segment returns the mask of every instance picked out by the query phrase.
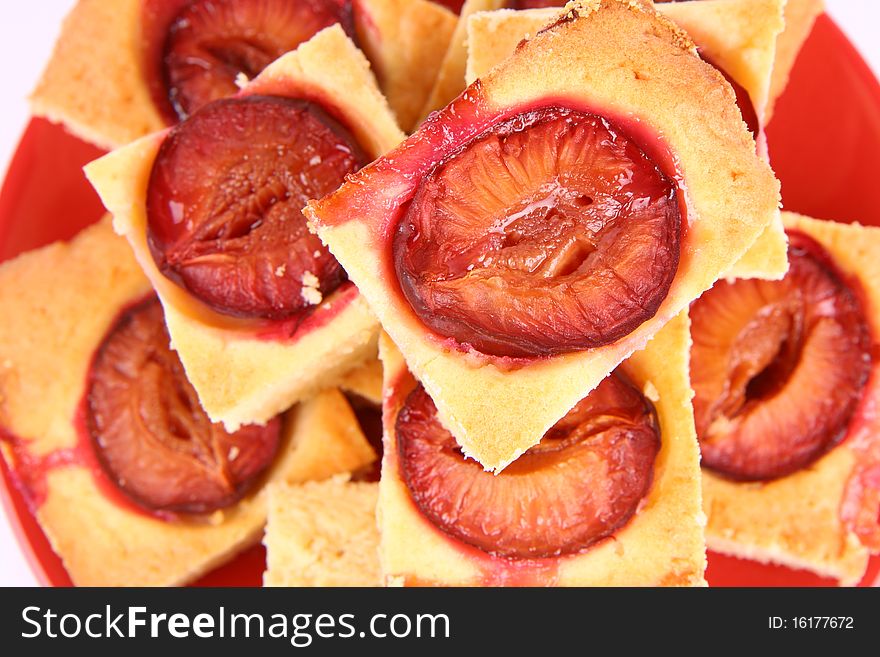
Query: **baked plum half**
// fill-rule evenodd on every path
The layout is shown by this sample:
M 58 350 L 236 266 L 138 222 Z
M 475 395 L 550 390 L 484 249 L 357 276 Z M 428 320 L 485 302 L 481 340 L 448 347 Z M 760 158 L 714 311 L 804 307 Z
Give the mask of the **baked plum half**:
M 632 139 L 605 118 L 572 109 L 555 107 L 524 111 L 494 125 L 451 154 L 423 177 L 400 221 L 392 246 L 394 265 L 404 295 L 422 322 L 436 333 L 489 355 L 515 357 L 547 356 L 607 345 L 626 335 L 655 314 L 670 288 L 679 263 L 682 222 L 675 181 L 666 176 Z
M 185 4 L 168 28 L 162 59 L 162 72 L 171 104 L 180 119 L 184 119 L 209 102 L 235 94 L 238 90 L 236 80 L 240 73 L 252 79 L 277 58 L 294 49 L 324 28 L 340 23 L 350 37 L 354 35 L 351 0 L 192 0 Z
M 691 370 L 696 428 L 704 466 L 735 480 L 766 480 L 785 476 L 809 465 L 843 439 L 860 400 L 871 368 L 871 336 L 858 294 L 837 271 L 822 246 L 802 233 L 790 233 L 790 269 L 782 281 L 744 280 L 720 281 L 691 306 L 692 332 Z
M 464 457 L 453 436 L 440 424 L 433 401 L 420 385 L 409 395 L 396 420 L 397 449 L 402 476 L 419 511 L 446 534 L 493 555 L 517 559 L 553 557 L 581 552 L 627 524 L 652 484 L 655 459 L 660 449 L 660 432 L 654 408 L 648 400 L 619 373 L 614 372 L 577 405 L 544 436 L 541 443 L 531 448 L 497 476 L 484 470 L 478 462 Z
M 277 417 L 263 426 L 246 426 L 231 434 L 218 424 L 212 424 L 202 408 L 177 356 L 171 348 L 160 302 L 153 298 L 125 311 L 111 329 L 97 352 L 89 374 L 86 409 L 86 423 L 92 445 L 103 468 L 120 490 L 139 505 L 152 511 L 183 513 L 208 513 L 231 505 L 247 493 L 272 462 L 279 447 L 281 422 Z
M 218 312 L 239 317 L 285 319 L 303 315 L 347 279 L 344 270 L 316 236 L 309 232 L 302 210 L 308 200 L 319 198 L 339 187 L 346 175 L 359 169 L 367 160 L 349 131 L 314 102 L 282 97 L 253 95 L 214 101 L 171 130 L 159 149 L 151 174 L 147 194 L 148 243 L 159 271 Z

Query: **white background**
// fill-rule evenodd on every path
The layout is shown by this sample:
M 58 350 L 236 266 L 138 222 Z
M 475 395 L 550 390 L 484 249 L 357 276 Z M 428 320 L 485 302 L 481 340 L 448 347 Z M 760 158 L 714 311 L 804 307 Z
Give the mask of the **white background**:
M 49 54 L 63 17 L 75 0 L 42 0 L 23 2 L 19 0 L 0 0 L 0 62 L 4 63 L 2 104 L 0 110 L 0 171 L 5 171 L 20 134 L 29 118 L 25 99 L 36 80 Z M 880 71 L 880 2 L 876 0 L 825 0 L 828 10 L 876 71 Z M 0 586 L 35 585 L 36 581 L 17 544 L 4 511 L 0 509 Z

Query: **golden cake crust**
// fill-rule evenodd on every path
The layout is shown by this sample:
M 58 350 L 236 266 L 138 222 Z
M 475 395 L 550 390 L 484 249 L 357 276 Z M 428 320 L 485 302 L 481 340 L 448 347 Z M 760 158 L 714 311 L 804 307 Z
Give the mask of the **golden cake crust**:
M 867 568 L 869 554 L 855 534 L 846 530 L 840 518 L 840 505 L 843 499 L 846 482 L 854 466 L 854 455 L 846 448 L 834 450 L 808 469 L 768 484 L 745 484 L 728 481 L 710 472 L 703 472 L 704 505 L 708 519 L 706 535 L 709 548 L 718 552 L 765 563 L 777 563 L 800 569 L 805 569 L 839 580 L 842 585 L 856 585 Z
M 783 29 L 783 0 L 699 0 L 692 2 L 658 4 L 656 8 L 689 34 L 709 58 L 721 67 L 747 91 L 759 118 L 763 124 L 776 51 L 777 39 Z M 521 40 L 531 38 L 558 16 L 560 9 L 506 10 L 473 14 L 467 22 L 467 85 L 487 74 L 492 68 L 512 54 Z M 761 234 L 744 255 L 725 275 L 735 278 L 781 279 L 788 269 L 787 242 L 781 220 L 777 218 Z M 761 136 L 758 150 L 767 151 Z
M 445 52 L 458 22 L 457 17 L 446 8 L 428 0 L 355 0 L 355 11 L 364 11 L 367 20 L 359 21 L 359 40 L 371 63 L 374 71 L 402 129 L 408 132 L 414 127 L 433 87 Z
M 269 492 L 269 513 L 264 541 L 267 551 L 267 567 L 263 580 L 265 586 L 282 587 L 339 586 L 350 587 L 381 586 L 378 555 L 379 538 L 375 515 L 379 484 L 349 481 L 346 476 L 338 476 L 328 480 L 297 485 L 272 485 Z
M 69 244 L 57 243 L 0 265 L 0 304 L 11 311 L 0 325 L 0 424 L 15 442 L 3 441 L 2 451 L 14 476 L 28 477 L 20 457 L 47 459 L 66 450 L 82 449 L 75 419 L 85 390 L 86 378 L 94 352 L 122 309 L 149 292 L 149 285 L 123 239 L 113 233 L 109 218 L 87 229 Z M 54 550 L 60 555 L 73 582 L 78 585 L 178 585 L 194 579 L 258 540 L 266 515 L 265 493 L 259 490 L 233 506 L 197 520 L 162 521 L 108 498 L 88 464 L 78 461 L 49 468 L 35 513 Z M 296 415 L 285 418 L 281 451 L 266 477 L 270 481 L 300 482 L 358 469 L 376 458 L 363 436 L 341 435 L 332 440 L 299 428 Z
M 661 4 L 657 8 L 687 31 L 705 54 L 720 66 L 747 91 L 762 127 L 769 121 L 768 107 L 775 97 L 771 97 L 771 80 L 776 76 L 776 65 L 780 64 L 777 49 L 785 24 L 783 17 L 784 0 L 698 0 L 690 2 Z M 735 278 L 781 279 L 788 270 L 787 249 L 788 243 L 781 220 L 777 218 L 761 234 L 749 249 L 726 275 Z M 766 155 L 765 139 L 762 134 L 759 138 L 759 150 Z
M 432 112 L 444 107 L 463 91 L 468 58 L 467 35 L 469 17 L 476 13 L 500 9 L 506 4 L 505 0 L 464 0 L 459 16 L 430 93 L 421 111 L 420 116 L 423 121 Z
M 285 480 L 289 482 L 299 482 L 326 479 L 336 474 L 354 472 L 375 462 L 377 455 L 362 432 L 352 409 L 341 392 L 335 388 L 329 388 L 298 404 L 287 413 L 291 417 L 290 447 L 297 452 L 297 461 L 289 464 L 286 469 Z
M 689 323 L 684 313 L 669 322 L 642 351 L 634 354 L 623 366 L 625 373 L 655 405 L 661 429 L 661 450 L 656 459 L 654 483 L 640 510 L 613 538 L 598 544 L 582 554 L 509 567 L 509 560 L 492 557 L 443 534 L 419 512 L 398 472 L 394 424 L 398 411 L 414 383 L 399 352 L 384 333 L 380 338 L 380 353 L 385 369 L 386 392 L 385 451 L 379 497 L 380 554 L 385 578 L 411 585 L 473 586 L 478 585 L 643 586 L 676 585 L 685 586 L 704 585 L 705 553 L 699 479 L 699 456 L 693 422 L 687 360 L 690 346 Z M 512 580 L 506 571 L 516 571 Z
M 141 41 L 141 17 L 143 0 L 79 0 L 65 20 L 49 62 L 30 98 L 33 113 L 63 124 L 74 134 L 103 148 L 113 148 L 160 129 L 166 124 L 153 101 L 143 73 Z
M 370 359 L 363 365 L 349 372 L 338 383 L 339 388 L 346 392 L 353 393 L 377 405 L 382 405 L 382 389 L 383 373 L 381 361 L 377 357 Z
M 697 0 L 683 3 L 666 3 L 658 8 L 689 34 L 708 57 L 719 65 L 747 91 L 760 121 L 766 126 L 765 112 L 769 99 L 772 73 L 775 66 L 777 41 L 785 26 L 783 15 L 785 0 Z
M 450 102 L 463 90 L 467 70 L 468 48 L 468 21 L 473 14 L 503 9 L 507 4 L 505 0 L 466 0 L 460 13 L 460 17 L 433 89 L 421 114 L 423 119 Z M 794 61 L 816 18 L 825 9 L 822 0 L 785 0 L 784 20 L 785 28 L 777 39 L 775 60 L 772 67 L 772 79 L 767 96 L 767 105 L 763 116 L 765 125 L 769 122 L 775 102 L 784 90 Z M 686 18 L 694 12 L 694 6 L 703 3 L 716 4 L 719 0 L 697 0 L 697 2 L 658 3 L 655 8 L 677 19 L 683 14 Z M 528 11 L 561 11 L 552 9 Z M 735 2 L 738 0 L 721 0 L 723 2 Z M 760 86 L 764 85 L 763 80 L 758 80 Z M 751 21 L 758 28 L 757 22 Z
M 69 420 L 75 416 L 92 352 L 115 320 L 120 308 L 150 292 L 149 284 L 122 241 L 111 229 L 108 216 L 70 242 L 58 242 L 15 258 L 0 265 L 0 307 L 5 308 L 4 319 L 0 324 L 0 424 L 15 436 L 30 438 L 29 451 L 36 456 L 45 454 L 70 445 Z M 59 367 L 57 356 L 66 352 L 73 359 L 78 356 L 79 367 Z M 33 412 L 40 407 L 52 409 L 62 421 L 46 412 Z
M 364 362 L 376 349 L 377 322 L 353 286 L 342 286 L 313 312 L 332 316 L 323 325 L 287 341 L 260 339 L 254 335 L 253 326 L 221 315 L 206 306 L 159 273 L 147 244 L 145 197 L 150 171 L 165 134 L 157 132 L 88 165 L 85 172 L 114 216 L 114 228 L 128 239 L 138 261 L 160 296 L 173 344 L 208 415 L 233 430 L 244 423 L 262 423 L 296 402 L 331 384 L 348 371 Z M 377 157 L 404 139 L 386 103 L 376 87 L 363 54 L 355 48 L 339 26 L 331 26 L 274 63 L 245 87 L 245 93 L 263 93 L 292 84 L 300 84 L 331 100 L 370 157 Z
M 562 8 L 548 8 L 521 10 L 503 9 L 493 11 L 474 12 L 466 22 L 464 84 L 468 85 L 487 74 L 497 65 L 512 55 L 521 41 L 531 39 L 542 29 L 556 20 L 562 12 Z
M 782 95 L 788 83 L 791 70 L 803 45 L 813 28 L 815 21 L 824 11 L 824 0 L 787 0 L 784 13 L 785 28 L 778 38 L 777 43 L 777 55 L 770 87 L 768 106 L 766 110 L 766 122 L 771 120 L 777 99 Z
M 687 36 L 670 22 L 640 3 L 604 0 L 576 5 L 567 19 L 522 45 L 516 55 L 495 69 L 455 104 L 436 115 L 398 149 L 351 177 L 337 192 L 307 206 L 306 212 L 322 239 L 345 268 L 404 355 L 409 366 L 436 403 L 440 417 L 468 454 L 490 469 L 501 469 L 538 441 L 543 434 L 625 358 L 645 345 L 651 336 L 732 266 L 778 213 L 779 185 L 768 166 L 755 155 L 755 144 L 741 120 L 730 90 L 716 70 L 698 59 Z M 393 271 L 383 239 L 389 212 L 412 196 L 419 177 L 399 173 L 405 161 L 424 167 L 437 158 L 429 139 L 448 121 L 478 105 L 485 116 L 559 95 L 623 117 L 638 116 L 641 123 L 663 135 L 685 182 L 690 221 L 675 282 L 656 315 L 620 341 L 601 348 L 529 362 L 515 369 L 500 367 L 490 359 L 438 345 L 386 277 Z M 514 431 L 507 420 L 514 411 L 520 420 Z M 389 190 L 394 190 L 394 204 L 388 204 Z M 718 117 L 710 126 L 702 117 Z
M 841 507 L 844 502 L 848 483 L 859 458 L 854 438 L 851 434 L 846 440 L 814 464 L 791 475 L 765 483 L 738 483 L 727 480 L 708 471 L 703 472 L 703 490 L 705 509 L 708 517 L 707 540 L 711 549 L 735 556 L 810 570 L 839 580 L 842 585 L 855 585 L 865 572 L 870 552 L 841 519 Z M 861 281 L 867 315 L 874 336 L 880 335 L 880 242 L 880 229 L 817 220 L 789 213 L 782 213 L 787 229 L 801 231 L 816 240 L 828 251 L 843 274 Z M 874 400 L 872 404 L 880 403 L 880 388 L 875 374 L 865 394 Z M 876 437 L 878 420 L 874 418 L 871 433 Z

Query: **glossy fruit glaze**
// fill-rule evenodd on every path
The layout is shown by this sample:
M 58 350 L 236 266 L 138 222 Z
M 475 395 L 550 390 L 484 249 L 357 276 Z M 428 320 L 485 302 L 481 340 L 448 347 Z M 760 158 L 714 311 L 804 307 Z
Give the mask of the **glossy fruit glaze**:
M 271 319 L 301 318 L 346 280 L 345 272 L 317 237 L 309 231 L 301 211 L 308 199 L 319 198 L 339 186 L 345 175 L 358 169 L 367 160 L 348 131 L 314 102 L 284 97 L 250 95 L 213 102 L 171 130 L 164 140 L 153 165 L 146 198 L 149 245 L 159 271 L 219 312 L 230 315 Z
M 623 337 L 654 315 L 668 292 L 678 267 L 681 236 L 681 219 L 676 186 L 630 137 L 607 119 L 574 110 L 553 107 L 519 113 L 495 124 L 456 150 L 423 178 L 398 227 L 392 248 L 399 284 L 418 317 L 433 331 L 488 355 L 513 357 L 544 356 L 605 345 Z

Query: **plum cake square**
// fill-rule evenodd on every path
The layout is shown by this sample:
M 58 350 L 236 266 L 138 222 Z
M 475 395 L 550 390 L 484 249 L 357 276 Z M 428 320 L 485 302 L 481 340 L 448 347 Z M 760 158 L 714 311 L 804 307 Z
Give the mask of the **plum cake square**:
M 439 422 L 432 399 L 408 371 L 399 352 L 384 334 L 379 342 L 385 370 L 385 450 L 379 496 L 380 556 L 385 581 L 409 585 L 494 586 L 617 586 L 704 585 L 705 553 L 699 479 L 699 455 L 693 427 L 687 369 L 689 338 L 687 315 L 683 314 L 669 322 L 646 347 L 629 358 L 574 407 L 541 441 L 497 475 L 484 471 L 479 464 L 463 456 L 451 434 Z
M 0 305 L 8 311 L 0 325 L 0 445 L 11 474 L 76 585 L 176 585 L 188 582 L 258 541 L 266 518 L 266 483 L 300 482 L 368 468 L 377 456 L 349 411 L 347 422 L 336 408 L 332 415 L 347 428 L 342 432 L 309 430 L 312 402 L 267 421 L 264 426 L 248 425 L 232 433 L 209 421 L 170 346 L 161 307 L 123 238 L 114 234 L 108 217 L 68 243 L 57 243 L 0 265 Z
M 381 585 L 378 554 L 379 537 L 376 522 L 377 482 L 350 481 L 345 475 L 326 480 L 296 485 L 272 485 L 269 494 L 269 513 L 264 543 L 267 550 L 267 569 L 264 575 L 264 586 L 302 587 L 315 586 L 373 587 Z
M 127 238 L 163 304 L 172 341 L 208 415 L 233 430 L 243 423 L 262 422 L 337 379 L 375 353 L 378 323 L 338 262 L 308 229 L 301 210 L 307 200 L 332 191 L 349 174 L 404 139 L 361 54 L 339 26 L 332 26 L 269 66 L 236 96 L 211 102 L 175 128 L 148 136 L 89 165 L 86 173 L 114 217 L 114 227 Z
M 399 147 L 348 178 L 338 191 L 308 205 L 305 211 L 317 232 L 351 277 L 437 406 L 438 415 L 465 451 L 487 469 L 500 471 L 533 445 L 612 370 L 732 267 L 778 214 L 779 185 L 742 120 L 732 89 L 716 69 L 700 59 L 690 38 L 670 20 L 643 3 L 607 0 L 579 3 L 427 122 Z M 645 32 L 658 35 L 646 43 Z
M 877 411 L 880 395 L 876 358 L 880 321 L 880 229 L 818 220 L 784 212 L 784 222 L 789 235 L 790 270 L 782 281 L 720 281 L 691 308 L 693 342 L 691 367 L 696 427 L 703 458 L 703 487 L 709 548 L 731 555 L 807 569 L 849 585 L 857 583 L 865 571 L 870 553 L 880 551 L 880 478 L 880 422 Z

